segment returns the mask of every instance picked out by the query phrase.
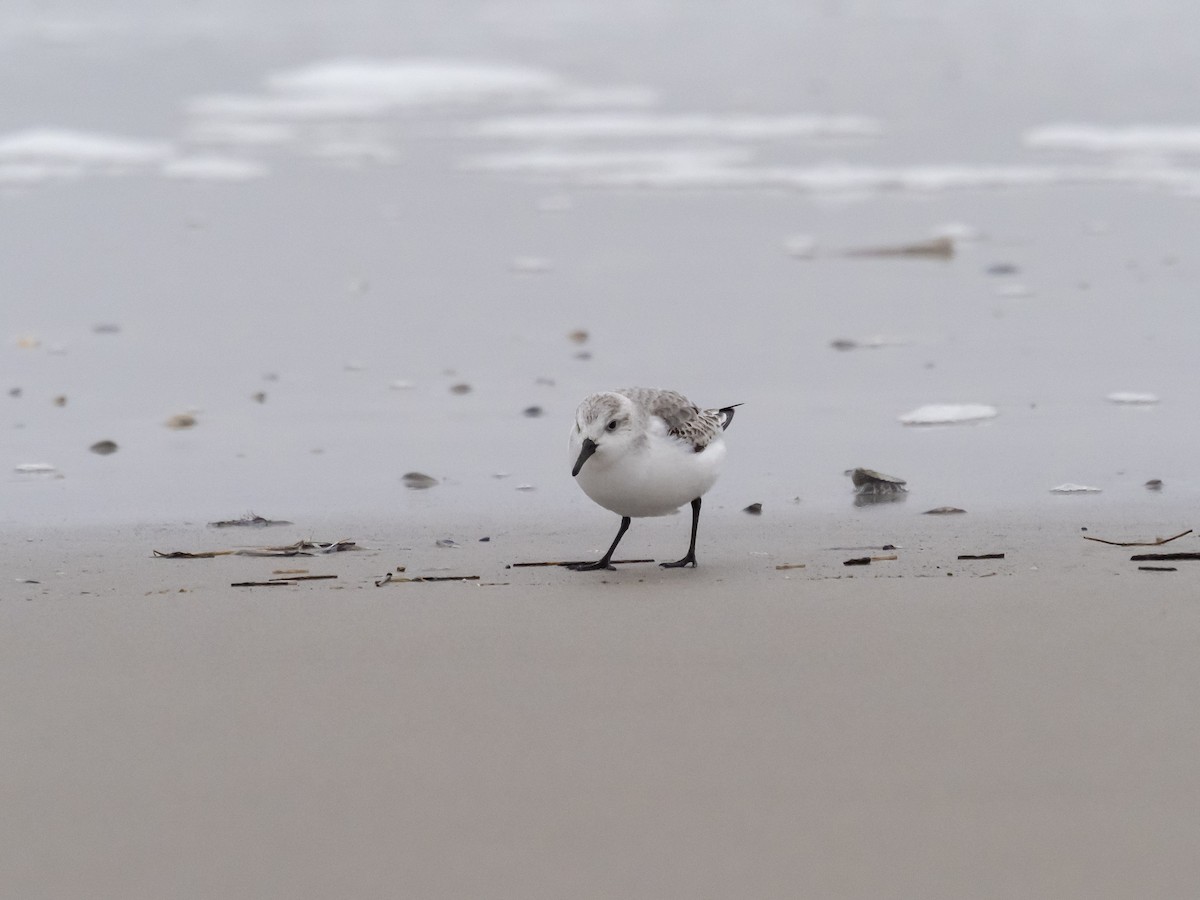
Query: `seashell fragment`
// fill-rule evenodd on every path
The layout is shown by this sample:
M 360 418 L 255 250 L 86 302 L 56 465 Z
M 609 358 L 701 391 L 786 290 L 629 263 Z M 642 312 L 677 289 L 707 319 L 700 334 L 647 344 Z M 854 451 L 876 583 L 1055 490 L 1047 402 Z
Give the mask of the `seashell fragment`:
M 423 473 L 414 471 L 406 473 L 401 479 L 406 488 L 414 490 L 422 490 L 427 489 L 438 484 L 436 479 Z

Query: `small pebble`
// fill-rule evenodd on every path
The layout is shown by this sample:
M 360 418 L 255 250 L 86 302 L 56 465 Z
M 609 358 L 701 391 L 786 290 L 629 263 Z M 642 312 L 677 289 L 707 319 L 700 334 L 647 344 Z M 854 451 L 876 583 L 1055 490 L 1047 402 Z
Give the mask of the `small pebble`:
M 407 489 L 420 490 L 427 489 L 438 484 L 438 480 L 424 473 L 412 471 L 407 473 L 402 476 L 402 481 Z
M 118 445 L 114 442 L 110 440 L 103 440 L 95 443 L 89 448 L 91 452 L 101 455 L 108 455 L 118 451 Z
M 260 391 L 251 395 L 251 399 L 260 404 L 265 403 L 266 397 L 267 396 L 265 392 Z
M 59 395 L 53 398 L 53 404 L 58 407 L 65 407 L 67 403 L 67 397 L 64 395 Z
M 940 515 L 961 514 L 966 512 L 964 509 L 950 506 L 943 506 L 927 510 L 922 514 L 931 515 Z
M 568 339 L 577 344 L 581 344 L 586 343 L 589 338 L 589 332 L 583 329 L 579 329 L 571 332 L 567 335 Z
M 463 383 L 458 383 L 450 387 L 450 393 L 457 395 L 464 395 L 471 392 L 472 388 L 469 384 Z
M 93 326 L 92 331 L 96 334 L 115 334 L 119 333 L 121 329 L 120 326 L 114 323 L 100 323 Z
M 534 418 L 542 416 L 544 412 L 542 407 L 536 405 L 527 407 L 523 411 L 523 415 L 527 417 Z
M 181 414 L 177 414 L 171 417 L 164 423 L 167 427 L 177 430 L 190 428 L 196 425 L 197 421 L 193 415 L 186 413 Z
M 1163 487 L 1163 482 L 1159 479 L 1152 479 L 1145 482 L 1144 487 L 1149 490 L 1156 491 L 1161 491 Z
M 743 509 L 743 512 L 753 515 L 761 515 L 762 511 L 762 503 L 756 502 L 749 505 Z

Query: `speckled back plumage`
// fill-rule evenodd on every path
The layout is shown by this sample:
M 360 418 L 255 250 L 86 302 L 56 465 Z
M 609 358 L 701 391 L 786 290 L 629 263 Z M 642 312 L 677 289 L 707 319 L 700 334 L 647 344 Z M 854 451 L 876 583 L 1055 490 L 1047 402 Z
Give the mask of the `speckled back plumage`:
M 629 398 L 644 409 L 648 414 L 659 417 L 666 423 L 669 434 L 693 445 L 696 452 L 702 451 L 722 430 L 728 420 L 723 420 L 721 411 L 716 409 L 702 410 L 677 391 L 648 388 L 622 388 L 614 392 Z

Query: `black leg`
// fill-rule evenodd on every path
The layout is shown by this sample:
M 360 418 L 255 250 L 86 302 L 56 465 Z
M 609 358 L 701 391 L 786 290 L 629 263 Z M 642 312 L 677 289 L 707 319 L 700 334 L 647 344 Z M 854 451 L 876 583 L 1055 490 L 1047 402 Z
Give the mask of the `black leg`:
M 701 498 L 697 497 L 691 502 L 692 512 L 692 523 L 690 544 L 687 554 L 681 559 L 674 562 L 663 563 L 659 564 L 664 568 L 683 567 L 689 564 L 693 567 L 697 566 L 695 550 L 701 504 Z
M 568 566 L 571 570 L 578 571 L 607 570 L 616 570 L 610 563 L 613 555 L 620 541 L 630 525 L 631 521 L 630 517 L 622 517 L 618 532 L 606 554 L 598 561 L 590 563 L 579 563 Z

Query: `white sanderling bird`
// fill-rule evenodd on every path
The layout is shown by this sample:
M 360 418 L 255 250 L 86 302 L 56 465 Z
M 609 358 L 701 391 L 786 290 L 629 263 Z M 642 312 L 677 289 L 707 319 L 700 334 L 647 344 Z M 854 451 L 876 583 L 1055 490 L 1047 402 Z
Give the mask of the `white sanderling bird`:
M 715 483 L 726 451 L 722 433 L 732 421 L 737 404 L 719 409 L 700 409 L 677 391 L 645 388 L 631 388 L 589 395 L 579 405 L 569 444 L 574 476 L 582 490 L 595 502 L 621 516 L 620 528 L 610 547 L 599 561 L 571 565 L 577 571 L 612 569 L 612 556 L 633 518 L 667 515 L 690 501 L 692 509 L 691 541 L 686 555 L 678 561 L 660 564 L 669 568 L 696 564 L 695 547 L 702 496 Z

